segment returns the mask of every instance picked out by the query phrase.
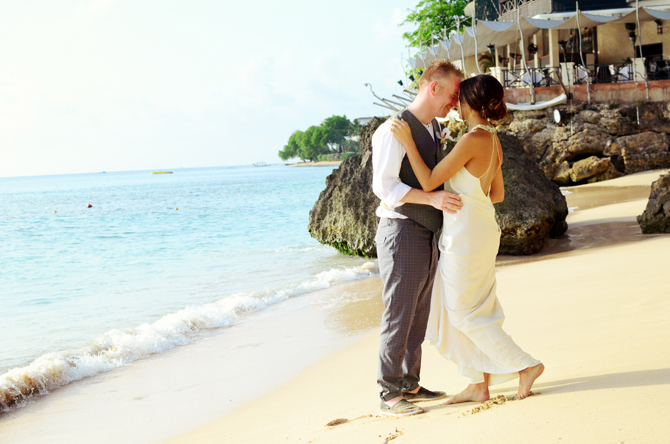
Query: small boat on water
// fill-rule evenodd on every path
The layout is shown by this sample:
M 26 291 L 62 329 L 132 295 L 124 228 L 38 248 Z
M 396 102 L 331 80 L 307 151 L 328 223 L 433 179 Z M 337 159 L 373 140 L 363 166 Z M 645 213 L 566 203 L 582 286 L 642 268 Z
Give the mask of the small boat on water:
M 253 163 L 252 166 L 257 167 L 261 167 L 270 166 L 265 162 L 255 162 L 257 163 Z
M 152 174 L 173 174 L 173 172 L 169 171 L 157 171 L 155 172 L 150 173 Z

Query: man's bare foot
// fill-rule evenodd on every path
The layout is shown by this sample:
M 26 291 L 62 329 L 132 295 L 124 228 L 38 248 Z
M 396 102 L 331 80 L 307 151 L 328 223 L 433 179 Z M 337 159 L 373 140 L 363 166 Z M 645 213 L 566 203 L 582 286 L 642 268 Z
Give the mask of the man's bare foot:
M 445 405 L 454 404 L 466 402 L 482 402 L 488 400 L 490 397 L 488 388 L 488 384 L 485 382 L 478 384 L 470 384 L 465 390 L 450 398 L 443 404 Z
M 519 383 L 519 387 L 516 399 L 524 399 L 528 397 L 534 382 L 543 372 L 545 367 L 541 363 L 535 366 L 527 368 L 519 372 L 520 378 Z

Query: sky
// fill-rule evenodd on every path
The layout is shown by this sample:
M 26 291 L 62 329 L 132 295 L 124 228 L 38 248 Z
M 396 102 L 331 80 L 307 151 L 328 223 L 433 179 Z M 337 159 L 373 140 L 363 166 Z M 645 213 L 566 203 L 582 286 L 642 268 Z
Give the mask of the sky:
M 413 29 L 411 25 L 398 26 L 419 0 L 382 0 L 328 2 L 300 0 L 191 1 L 155 0 L 29 0 L 3 3 L 0 9 L 0 136 L 0 177 L 201 167 L 250 164 L 256 162 L 281 163 L 277 155 L 293 132 L 317 125 L 330 115 L 345 115 L 350 119 L 385 114 L 363 83 L 371 83 L 376 93 L 388 98 L 403 91 L 396 81 L 404 78 L 401 56 L 408 57 L 402 33 Z

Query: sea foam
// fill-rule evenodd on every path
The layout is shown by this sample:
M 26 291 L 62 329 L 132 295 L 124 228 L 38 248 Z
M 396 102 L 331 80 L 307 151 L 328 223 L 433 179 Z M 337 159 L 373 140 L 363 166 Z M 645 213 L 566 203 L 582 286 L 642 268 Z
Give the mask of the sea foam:
M 212 303 L 184 308 L 177 312 L 166 315 L 152 324 L 144 324 L 128 329 L 113 329 L 96 338 L 87 346 L 77 349 L 44 354 L 26 366 L 12 369 L 0 376 L 0 411 L 4 412 L 21 407 L 37 396 L 44 395 L 57 388 L 78 380 L 111 370 L 156 353 L 160 353 L 177 346 L 189 344 L 205 330 L 231 326 L 240 322 L 245 314 L 256 312 L 287 299 L 349 281 L 378 275 L 377 263 L 368 262 L 357 267 L 334 269 L 322 272 L 305 281 L 259 292 L 234 294 Z

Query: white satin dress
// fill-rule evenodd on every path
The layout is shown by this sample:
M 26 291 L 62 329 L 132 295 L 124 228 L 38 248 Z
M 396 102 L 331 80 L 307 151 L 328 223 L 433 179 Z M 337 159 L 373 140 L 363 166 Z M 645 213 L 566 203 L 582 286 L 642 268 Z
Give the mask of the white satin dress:
M 431 306 L 426 337 L 443 356 L 457 364 L 460 375 L 469 377 L 471 385 L 484 382 L 484 373 L 490 374 L 489 385 L 502 383 L 518 377 L 518 371 L 541 363 L 521 349 L 503 329 L 504 313 L 496 295 L 495 261 L 499 246 L 501 232 L 495 219 L 495 210 L 488 196 L 482 191 L 480 180 L 463 167 L 444 185 L 446 189 L 459 195 L 464 206 L 455 214 L 444 213 L 443 231 L 439 243 L 440 257 L 432 294 Z M 496 131 L 491 127 L 480 125 L 472 129 L 482 128 L 490 132 Z

